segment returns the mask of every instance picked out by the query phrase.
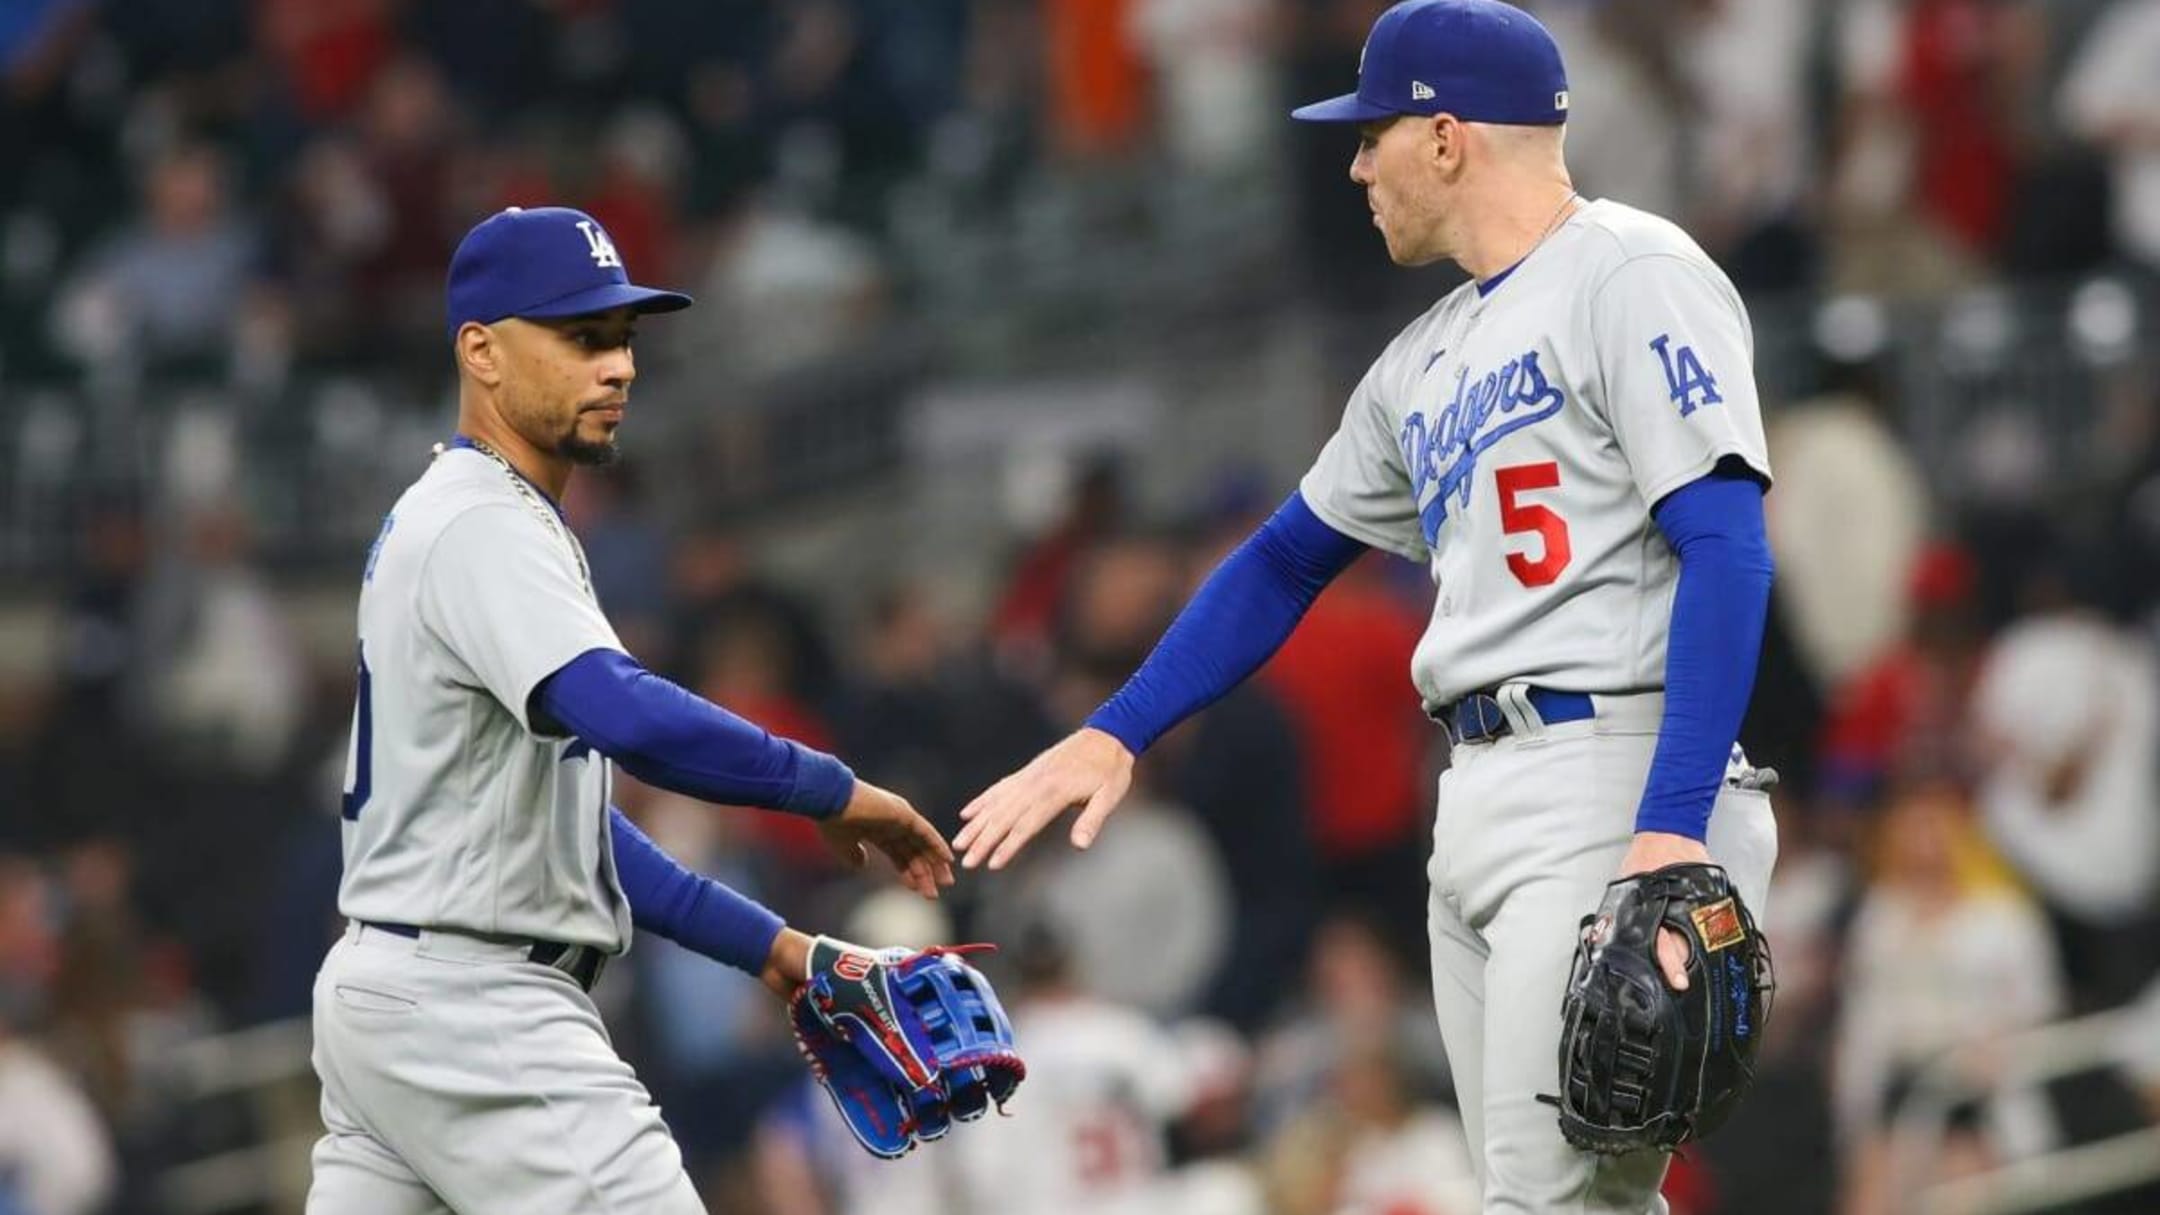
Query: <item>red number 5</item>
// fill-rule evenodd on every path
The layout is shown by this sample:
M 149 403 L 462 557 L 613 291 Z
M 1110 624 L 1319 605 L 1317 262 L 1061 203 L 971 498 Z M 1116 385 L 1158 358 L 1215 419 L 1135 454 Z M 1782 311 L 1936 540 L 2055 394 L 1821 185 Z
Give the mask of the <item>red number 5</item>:
M 1508 568 L 1525 587 L 1540 587 L 1552 584 L 1571 562 L 1572 552 L 1566 520 L 1546 505 L 1518 503 L 1516 495 L 1524 491 L 1556 488 L 1561 483 L 1556 461 L 1499 468 L 1495 472 L 1503 531 L 1510 535 L 1534 532 L 1542 538 L 1543 552 L 1540 558 L 1532 562 L 1525 553 L 1507 553 Z

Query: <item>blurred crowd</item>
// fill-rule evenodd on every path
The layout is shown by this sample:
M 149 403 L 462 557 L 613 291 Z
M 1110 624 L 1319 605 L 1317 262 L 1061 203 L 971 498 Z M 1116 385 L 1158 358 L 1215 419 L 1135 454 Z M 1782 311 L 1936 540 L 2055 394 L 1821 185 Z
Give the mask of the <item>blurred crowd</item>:
M 503 205 L 551 199 L 591 210 L 643 277 L 687 286 L 709 302 L 674 338 L 723 376 L 751 378 L 858 341 L 949 274 L 958 243 L 1008 238 L 1007 261 L 963 261 L 971 274 L 1009 275 L 1043 261 L 1087 262 L 1192 233 L 1179 207 L 1250 214 L 1249 195 L 1280 196 L 1304 273 L 1285 282 L 1337 304 L 1398 296 L 1343 174 L 1348 155 L 1337 131 L 1288 129 L 1284 106 L 1349 84 L 1376 0 L 633 0 L 19 0 L 0 24 L 0 148 L 12 170 L 0 185 L 0 370 L 13 377 L 173 367 L 259 385 L 301 368 L 397 367 L 440 381 L 435 308 L 446 254 L 471 221 Z M 1928 296 L 1996 276 L 2160 267 L 2160 99 L 2149 68 L 2160 20 L 2143 0 L 1534 0 L 1570 59 L 1572 164 L 1584 189 L 1681 219 L 1749 291 L 1805 287 Z
M 2160 243 L 2160 0 L 1539 0 L 1570 61 L 1572 159 L 1581 188 L 1681 218 L 1755 299 L 1821 292 L 1819 367 L 1768 403 L 1777 604 L 1744 744 L 1778 772 L 1782 852 L 1767 922 L 1782 980 L 1758 1093 L 1732 1127 L 1677 1165 L 1667 1193 L 1680 1212 L 1899 1212 L 1917 1178 L 1974 1173 L 2160 1118 L 2160 376 L 2143 347 Z M 459 233 L 502 204 L 570 201 L 601 217 L 638 278 L 693 290 L 700 306 L 639 347 L 655 391 L 688 383 L 717 412 L 805 376 L 885 374 L 883 343 L 923 318 L 1044 306 L 1047 291 L 1154 259 L 1207 280 L 1210 224 L 1260 223 L 1282 256 L 1232 304 L 1292 309 L 1332 332 L 1339 392 L 1395 325 L 1449 284 L 1388 267 L 1351 186 L 1341 133 L 1289 129 L 1286 105 L 1347 88 L 1376 2 L 1322 0 L 22 0 L 0 16 L 0 434 L 29 415 L 23 384 L 217 385 L 212 415 L 313 375 L 387 375 L 411 412 L 442 403 L 441 273 Z M 1422 571 L 1373 555 L 1334 585 L 1264 674 L 1151 751 L 1115 827 L 1084 855 L 1054 845 L 930 908 L 830 865 L 801 823 L 624 786 L 624 804 L 667 849 L 812 928 L 876 944 L 991 939 L 1033 1074 L 1014 1109 L 894 1166 L 875 1166 L 838 1135 L 757 985 L 651 940 L 598 993 L 716 1210 L 1462 1214 L 1476 1209 L 1426 988 L 1424 864 L 1443 739 L 1418 713 L 1406 670 L 1432 594 Z M 275 1180 L 220 1191 L 202 1162 L 274 1179 L 315 1125 L 235 1033 L 299 1018 L 336 917 L 337 791 L 350 738 L 349 635 L 325 645 L 290 574 L 251 543 L 267 515 L 224 489 L 278 453 L 179 428 L 190 484 L 101 477 L 71 499 L 65 568 L 25 590 L 59 621 L 28 675 L 0 677 L 0 1215 L 280 1209 Z M 802 580 L 759 543 L 771 516 L 738 510 L 763 461 L 660 482 L 658 457 L 579 479 L 567 504 L 618 632 L 647 664 L 775 731 L 833 750 L 952 829 L 967 799 L 1070 727 L 1128 674 L 1196 583 L 1289 489 L 1194 450 L 1184 497 L 1140 492 L 1133 452 L 1075 450 L 1048 523 L 988 520 L 969 538 L 986 593 L 966 603 L 921 576 Z M 2083 428 L 2005 408 L 1946 447 L 1921 433 L 1882 311 L 2073 280 L 2100 281 L 2071 311 L 2108 360 L 2068 378 Z M 2082 1074 L 2021 1082 L 2010 1042 L 2035 1027 L 2118 1007 L 2127 1027 Z M 318 553 L 348 599 L 371 520 L 348 551 Z M 1127 299 L 1119 316 L 1174 331 L 1191 317 Z M 2079 1210 L 2155 1210 L 2150 1191 Z

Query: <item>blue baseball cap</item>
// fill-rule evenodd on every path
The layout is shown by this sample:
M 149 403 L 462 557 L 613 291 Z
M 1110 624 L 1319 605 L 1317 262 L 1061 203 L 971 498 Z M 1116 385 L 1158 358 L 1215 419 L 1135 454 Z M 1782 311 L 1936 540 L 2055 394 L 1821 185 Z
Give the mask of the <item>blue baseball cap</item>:
M 509 207 L 480 222 L 464 237 L 451 259 L 446 292 L 447 327 L 452 338 L 466 321 L 489 323 L 509 317 L 550 318 L 585 315 L 627 306 L 641 313 L 671 312 L 689 307 L 693 301 L 685 294 L 632 284 L 612 240 L 596 220 L 582 211 L 564 207 Z
M 1294 119 L 1319 122 L 1370 122 L 1402 114 L 1425 115 L 1447 112 L 1467 121 L 1511 125 L 1557 125 L 1566 122 L 1569 102 L 1568 85 L 1559 48 L 1545 27 L 1524 11 L 1500 0 L 1404 0 L 1384 12 L 1373 25 L 1361 56 L 1357 91 L 1294 109 Z

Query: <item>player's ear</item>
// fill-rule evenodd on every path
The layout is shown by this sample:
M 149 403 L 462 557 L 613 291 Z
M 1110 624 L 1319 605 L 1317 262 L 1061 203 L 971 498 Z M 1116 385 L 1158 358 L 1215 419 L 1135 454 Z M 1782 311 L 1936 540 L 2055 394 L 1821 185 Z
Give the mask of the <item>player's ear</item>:
M 1433 164 L 1444 172 L 1452 173 L 1460 166 L 1468 133 L 1464 124 L 1454 115 L 1444 112 L 1431 116 L 1427 121 L 1429 152 Z
M 486 386 L 495 387 L 502 378 L 500 363 L 501 351 L 495 332 L 488 326 L 478 322 L 469 321 L 461 326 L 456 336 L 456 357 L 461 370 Z

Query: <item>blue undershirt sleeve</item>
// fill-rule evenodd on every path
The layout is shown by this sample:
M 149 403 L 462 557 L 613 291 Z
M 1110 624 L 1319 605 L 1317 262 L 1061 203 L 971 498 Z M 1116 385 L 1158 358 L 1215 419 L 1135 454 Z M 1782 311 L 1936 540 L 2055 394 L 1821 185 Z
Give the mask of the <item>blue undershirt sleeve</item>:
M 1653 518 L 1680 560 L 1680 571 L 1669 628 L 1663 719 L 1635 828 L 1703 839 L 1745 713 L 1759 660 L 1774 568 L 1765 528 L 1761 484 L 1750 475 L 1721 468 L 1666 495 L 1653 509 Z
M 1129 681 L 1088 719 L 1088 725 L 1113 735 L 1137 756 L 1177 723 L 1223 696 L 1267 661 L 1287 638 L 1322 590 L 1368 548 L 1332 528 L 1313 512 L 1300 493 L 1293 493 L 1283 505 L 1217 567 Z
M 756 976 L 763 970 L 784 921 L 769 909 L 716 881 L 688 870 L 647 837 L 617 807 L 609 806 L 610 829 L 618 877 L 630 907 L 634 924 L 709 958 Z
M 711 802 L 756 806 L 825 819 L 839 812 L 852 796 L 855 775 L 835 757 L 777 736 L 648 671 L 622 651 L 604 648 L 586 651 L 549 676 L 531 697 L 549 723 L 579 738 L 645 783 Z

